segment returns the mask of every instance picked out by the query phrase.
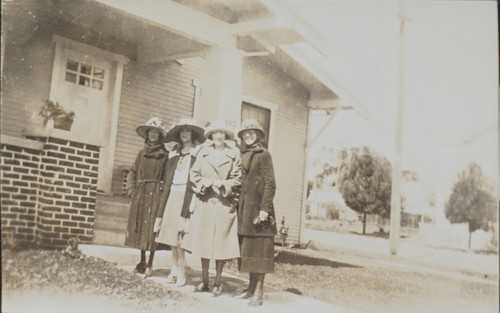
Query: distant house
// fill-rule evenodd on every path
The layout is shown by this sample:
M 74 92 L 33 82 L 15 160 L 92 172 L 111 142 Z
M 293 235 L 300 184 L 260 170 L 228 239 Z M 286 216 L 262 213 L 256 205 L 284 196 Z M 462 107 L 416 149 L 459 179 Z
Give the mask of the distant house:
M 332 219 L 334 213 L 336 219 L 343 221 L 349 221 L 353 222 L 358 220 L 358 214 L 347 206 L 342 196 L 338 191 L 337 188 L 331 187 L 325 187 L 327 188 L 316 189 L 312 189 L 308 198 L 309 211 L 309 215 L 311 218 Z
M 71 237 L 78 236 L 81 241 L 120 245 L 123 239 L 129 201 L 123 195 L 124 175 L 144 142 L 135 134 L 135 128 L 152 116 L 159 116 L 168 127 L 182 118 L 192 117 L 201 124 L 217 118 L 233 121 L 236 129 L 242 119 L 256 118 L 268 132 L 268 146 L 273 156 L 278 187 L 275 202 L 277 218 L 286 217 L 290 241 L 301 242 L 305 195 L 305 165 L 309 112 L 313 109 L 335 109 L 339 103 L 336 91 L 319 65 L 311 62 L 291 45 L 298 42 L 324 53 L 324 43 L 318 35 L 281 2 L 268 0 L 222 1 L 59 0 L 40 3 L 35 0 L 2 2 L 2 85 L 1 148 L 2 236 L 9 234 L 22 241 L 37 241 L 49 245 L 63 245 Z M 75 112 L 76 117 L 70 131 L 56 129 L 50 123 L 44 128 L 38 113 L 43 99 L 50 99 Z

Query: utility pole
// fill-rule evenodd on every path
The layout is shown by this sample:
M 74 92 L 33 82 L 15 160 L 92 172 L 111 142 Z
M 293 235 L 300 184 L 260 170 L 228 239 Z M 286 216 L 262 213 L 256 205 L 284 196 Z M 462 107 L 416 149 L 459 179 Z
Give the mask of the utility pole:
M 391 202 L 390 231 L 390 253 L 397 256 L 399 247 L 401 211 L 401 192 L 402 170 L 402 144 L 403 138 L 402 134 L 403 130 L 404 87 L 405 69 L 405 38 L 404 34 L 405 22 L 410 20 L 404 16 L 403 5 L 400 1 L 399 6 L 400 32 L 399 53 L 398 98 L 395 143 L 395 150 L 393 162 L 392 179 Z

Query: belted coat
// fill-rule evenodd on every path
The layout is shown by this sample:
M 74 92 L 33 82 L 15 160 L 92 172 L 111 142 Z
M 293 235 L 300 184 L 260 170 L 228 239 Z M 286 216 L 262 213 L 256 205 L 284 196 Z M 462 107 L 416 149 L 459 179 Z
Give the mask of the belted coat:
M 233 193 L 231 189 L 240 185 L 241 169 L 240 152 L 231 142 L 227 142 L 222 152 L 216 151 L 212 140 L 207 140 L 204 144 L 203 149 L 199 152 L 191 170 L 190 177 L 197 199 L 191 219 L 190 231 L 187 235 L 188 239 L 184 240 L 189 246 L 183 248 L 191 250 L 193 254 L 204 258 L 222 260 L 240 257 L 237 229 L 237 215 L 236 206 L 232 200 Z M 212 182 L 219 179 L 223 184 L 220 188 L 212 187 L 204 188 L 207 182 Z
M 276 224 L 269 228 L 265 228 L 258 233 L 252 221 L 259 215 L 261 210 L 266 212 L 275 219 L 275 215 L 273 203 L 276 187 L 274 172 L 271 155 L 268 150 L 259 145 L 257 148 L 242 151 L 242 176 L 241 193 L 239 201 L 238 216 L 238 234 L 248 236 L 272 236 L 277 233 Z
M 131 168 L 127 177 L 127 193 L 131 201 L 125 243 L 126 246 L 150 251 L 156 248 L 153 229 L 159 206 L 162 192 L 162 184 L 167 158 L 167 151 L 161 143 L 154 146 L 147 146 L 139 152 Z

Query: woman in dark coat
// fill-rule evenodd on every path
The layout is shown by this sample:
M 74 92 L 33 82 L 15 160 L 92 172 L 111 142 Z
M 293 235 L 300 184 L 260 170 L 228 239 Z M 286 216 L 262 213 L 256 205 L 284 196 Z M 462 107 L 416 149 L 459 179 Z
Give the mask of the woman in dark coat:
M 274 237 L 276 233 L 275 216 L 273 202 L 276 187 L 272 160 L 269 152 L 260 142 L 264 135 L 262 127 L 254 120 L 244 120 L 238 135 L 242 141 L 241 157 L 242 167 L 242 180 L 238 214 L 238 229 L 241 257 L 239 264 L 239 272 L 249 272 L 249 288 L 234 297 L 245 299 L 250 298 L 249 306 L 255 306 L 262 305 L 264 277 L 266 273 L 274 272 Z
M 184 286 L 186 282 L 185 267 L 185 250 L 181 248 L 181 243 L 185 234 L 189 231 L 190 206 L 193 196 L 193 185 L 189 179 L 189 173 L 200 147 L 196 145 L 203 139 L 203 129 L 195 124 L 190 119 L 183 119 L 169 130 L 166 140 L 167 142 L 174 141 L 178 143 L 169 154 L 169 158 L 166 167 L 164 184 L 162 197 L 158 212 L 158 220 L 155 226 L 159 231 L 156 242 L 168 245 L 171 247 L 173 261 L 171 271 L 167 279 L 167 283 L 176 283 L 177 286 Z
M 221 121 L 216 121 L 206 128 L 205 135 L 207 140 L 198 154 L 190 175 L 197 198 L 196 205 L 191 222 L 191 228 L 186 240 L 193 254 L 201 257 L 203 281 L 194 290 L 200 292 L 209 291 L 209 263 L 211 258 L 216 260 L 216 276 L 212 296 L 218 296 L 222 293 L 221 278 L 224 264 L 226 260 L 240 257 L 237 229 L 237 218 L 236 205 L 233 199 L 233 188 L 239 186 L 241 174 L 240 163 L 240 154 L 232 140 L 234 136 L 232 131 Z
M 135 269 L 136 272 L 143 273 L 147 276 L 152 276 L 152 267 L 156 246 L 155 242 L 154 223 L 156 218 L 162 191 L 162 184 L 167 158 L 167 152 L 163 145 L 164 129 L 163 125 L 160 119 L 154 117 L 136 129 L 137 134 L 145 139 L 145 146 L 139 153 L 127 176 L 127 193 L 131 201 L 131 205 L 126 236 L 125 244 L 130 247 L 136 248 L 141 250 L 141 259 Z M 146 251 L 150 251 L 150 255 L 148 263 L 146 265 Z

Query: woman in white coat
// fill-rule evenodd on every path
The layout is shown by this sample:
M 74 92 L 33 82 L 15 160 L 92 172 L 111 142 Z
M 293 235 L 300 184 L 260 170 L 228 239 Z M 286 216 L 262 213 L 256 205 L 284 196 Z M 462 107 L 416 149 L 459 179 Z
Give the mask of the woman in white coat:
M 232 189 L 240 185 L 241 173 L 240 153 L 233 141 L 234 133 L 221 121 L 215 121 L 206 128 L 205 135 L 207 140 L 198 154 L 190 174 L 190 179 L 193 184 L 197 198 L 196 205 L 191 221 L 189 248 L 193 254 L 201 257 L 203 281 L 194 290 L 200 292 L 209 291 L 209 277 L 208 272 L 210 259 L 216 259 L 216 276 L 212 296 L 218 296 L 222 293 L 221 282 L 221 277 L 225 261 L 231 259 L 240 257 L 237 229 L 236 203 Z

